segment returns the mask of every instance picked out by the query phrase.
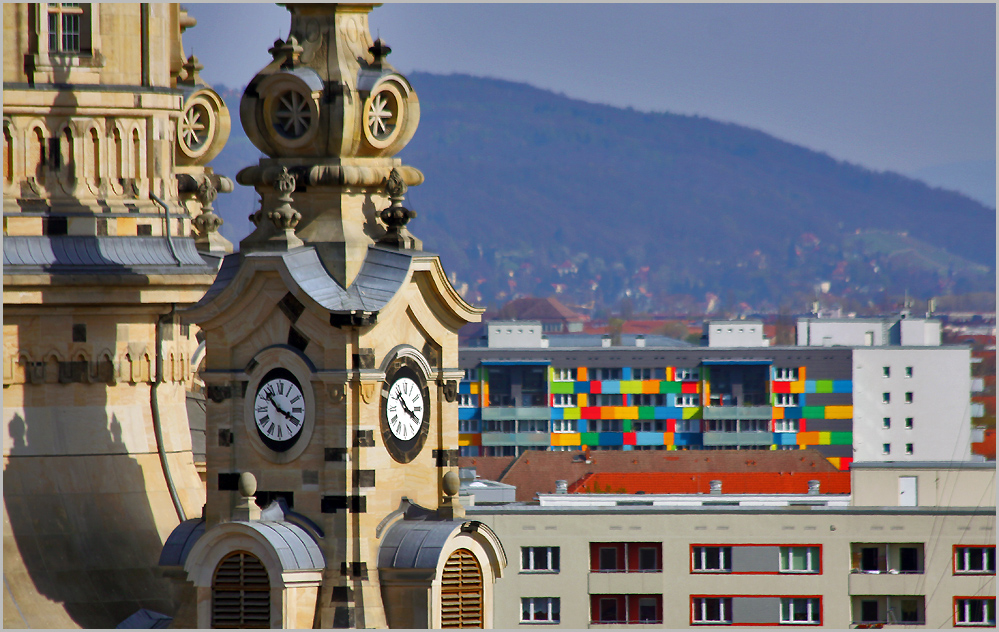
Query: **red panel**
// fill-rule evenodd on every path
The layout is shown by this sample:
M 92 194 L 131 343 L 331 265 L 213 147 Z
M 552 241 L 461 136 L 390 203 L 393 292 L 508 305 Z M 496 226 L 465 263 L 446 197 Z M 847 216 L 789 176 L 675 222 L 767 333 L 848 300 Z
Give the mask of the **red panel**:
M 584 419 L 600 419 L 600 407 L 594 407 L 585 407 L 581 408 L 580 416 Z
M 786 394 L 791 392 L 790 387 L 792 382 L 776 381 L 772 383 L 772 393 L 777 394 Z
M 667 421 L 667 425 L 666 432 L 671 433 L 675 433 L 676 431 L 676 420 L 668 419 L 670 420 L 665 420 Z
M 681 386 L 681 392 L 684 394 L 696 394 L 698 391 L 699 382 L 683 382 Z
M 636 445 L 636 432 L 627 432 L 623 434 L 623 445 Z
M 799 421 L 799 425 L 798 432 L 806 432 L 807 430 L 807 420 L 802 418 L 802 419 L 797 420 Z
M 600 381 L 590 381 L 590 388 L 589 392 L 592 394 L 602 394 L 602 385 Z

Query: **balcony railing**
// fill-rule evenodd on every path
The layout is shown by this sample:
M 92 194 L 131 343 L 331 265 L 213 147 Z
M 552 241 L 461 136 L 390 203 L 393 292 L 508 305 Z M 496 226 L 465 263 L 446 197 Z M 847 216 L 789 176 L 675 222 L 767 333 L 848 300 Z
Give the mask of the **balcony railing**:
M 663 619 L 623 619 L 621 620 L 591 620 L 590 624 L 597 625 L 636 625 L 641 624 L 652 625 L 654 624 L 663 625 Z
M 596 573 L 659 573 L 663 572 L 661 568 L 651 569 L 632 569 L 620 568 L 618 569 L 591 569 L 591 572 Z

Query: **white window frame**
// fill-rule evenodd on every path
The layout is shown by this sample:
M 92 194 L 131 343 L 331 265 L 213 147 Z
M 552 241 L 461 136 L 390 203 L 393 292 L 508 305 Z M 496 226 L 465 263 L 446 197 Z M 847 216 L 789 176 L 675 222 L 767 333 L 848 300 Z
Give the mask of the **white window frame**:
M 521 548 L 521 572 L 530 573 L 541 573 L 556 574 L 560 572 L 560 547 L 556 546 L 526 546 Z M 525 555 L 528 563 L 525 568 Z
M 732 623 L 731 602 L 731 598 L 721 597 L 698 597 L 693 599 L 693 622 L 697 624 L 713 624 Z M 719 619 L 707 619 L 707 602 L 710 600 L 717 600 L 719 608 Z
M 676 407 L 684 408 L 689 407 L 700 407 L 700 394 L 676 394 Z
M 799 420 L 795 419 L 780 419 L 778 420 L 774 420 L 774 432 L 785 433 L 794 433 L 798 432 L 798 424 Z
M 478 367 L 474 368 L 468 368 L 464 369 L 464 374 L 462 380 L 468 382 L 476 382 L 479 380 L 478 371 Z
M 560 597 L 522 597 L 521 602 L 521 617 L 520 621 L 523 623 L 539 623 L 556 624 L 560 623 Z M 547 615 L 547 619 L 537 618 L 535 616 L 538 610 L 544 610 Z M 528 618 L 524 618 L 524 612 L 526 608 L 528 614 Z
M 45 15 L 48 49 L 50 54 L 69 55 L 78 55 L 85 54 L 82 47 L 83 41 L 84 29 L 88 27 L 85 3 L 46 3 L 45 8 Z M 66 47 L 66 18 L 71 16 L 75 17 L 76 23 L 75 37 L 76 41 L 75 47 Z M 55 18 L 56 26 L 55 32 L 52 31 L 52 18 Z M 54 39 L 56 46 L 51 46 Z
M 551 420 L 551 433 L 571 433 L 576 431 L 576 420 L 570 419 L 561 419 L 557 420 Z
M 792 382 L 798 380 L 799 368 L 774 368 L 774 374 L 773 381 L 778 382 Z
M 820 598 L 810 597 L 781 597 L 781 603 L 780 624 L 820 624 L 821 608 Z M 806 619 L 800 620 L 794 618 L 795 610 L 794 606 L 797 601 L 806 601 Z M 784 617 L 786 613 L 789 617 Z
M 553 382 L 571 382 L 576 381 L 575 377 L 576 369 L 572 368 L 553 368 Z
M 795 393 L 775 393 L 774 406 L 777 407 L 797 407 L 799 404 L 799 394 Z
M 468 419 L 466 420 L 459 420 L 459 433 L 475 433 L 480 432 L 479 419 Z
M 781 546 L 779 554 L 780 561 L 779 566 L 780 573 L 795 574 L 817 574 L 821 572 L 820 548 L 816 546 Z M 790 569 L 791 549 L 806 549 L 805 569 Z
M 957 599 L 957 604 L 954 624 L 958 626 L 975 626 L 982 627 L 994 625 L 995 619 L 995 597 L 988 598 L 963 598 Z M 972 606 L 976 601 L 980 609 L 981 619 L 975 620 L 971 620 Z M 988 613 L 988 602 L 992 602 L 993 618 L 989 620 Z
M 959 546 L 955 548 L 955 554 L 954 573 L 964 575 L 995 575 L 995 546 Z M 981 557 L 982 565 L 982 570 L 968 569 L 969 562 L 976 557 Z M 989 566 L 989 561 L 988 551 L 992 551 L 991 568 Z
M 557 393 L 552 395 L 552 406 L 558 408 L 563 408 L 576 407 L 577 401 L 578 401 L 575 394 L 559 394 Z
M 459 408 L 479 408 L 479 395 L 466 393 L 458 393 L 458 400 Z
M 692 568 L 694 573 L 731 573 L 731 546 L 694 546 L 691 553 L 692 557 Z M 718 554 L 719 568 L 707 568 L 708 560 L 707 554 L 709 549 L 718 549 Z
M 550 421 L 546 420 L 540 420 L 532 419 L 530 420 L 518 420 L 516 423 L 516 433 L 549 433 Z

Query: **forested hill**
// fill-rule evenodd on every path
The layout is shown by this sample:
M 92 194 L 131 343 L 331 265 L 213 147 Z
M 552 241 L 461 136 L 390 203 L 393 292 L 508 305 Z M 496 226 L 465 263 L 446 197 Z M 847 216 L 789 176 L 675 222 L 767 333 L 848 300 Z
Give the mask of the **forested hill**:
M 421 122 L 416 136 L 399 157 L 425 173 L 426 183 L 409 189 L 408 205 L 420 214 L 409 226 L 429 250 L 441 253 L 446 270 L 468 285 L 468 297 L 483 304 L 499 304 L 518 294 L 544 296 L 559 291 L 567 303 L 613 305 L 626 295 L 637 309 L 670 309 L 671 301 L 703 301 L 707 293 L 760 308 L 805 300 L 825 281 L 830 293 L 864 305 L 887 292 L 926 295 L 995 290 L 996 212 L 958 193 L 935 189 L 897 174 L 874 172 L 780 140 L 759 131 L 694 116 L 646 113 L 583 102 L 518 83 L 459 75 L 410 74 L 421 103 Z M 230 143 L 215 169 L 233 176 L 238 168 L 256 161 L 259 153 L 234 130 Z M 232 195 L 218 204 L 239 238 L 246 232 L 251 202 Z M 238 110 L 238 91 L 227 94 L 230 109 Z

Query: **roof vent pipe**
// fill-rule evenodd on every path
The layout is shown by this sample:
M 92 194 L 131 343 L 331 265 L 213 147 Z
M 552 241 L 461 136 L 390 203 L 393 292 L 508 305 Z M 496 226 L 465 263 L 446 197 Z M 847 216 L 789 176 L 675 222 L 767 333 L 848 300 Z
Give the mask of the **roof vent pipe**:
M 638 347 L 645 347 L 646 341 L 644 335 L 637 335 L 635 339 L 635 346 Z
M 820 480 L 808 480 L 808 495 L 816 495 L 820 494 Z
M 556 480 L 556 489 L 555 494 L 568 494 L 567 485 L 567 480 Z
M 602 336 L 601 342 L 601 346 L 604 347 L 610 347 L 611 345 L 611 336 L 606 334 Z
M 709 480 L 710 492 L 712 494 L 722 494 L 722 480 Z

